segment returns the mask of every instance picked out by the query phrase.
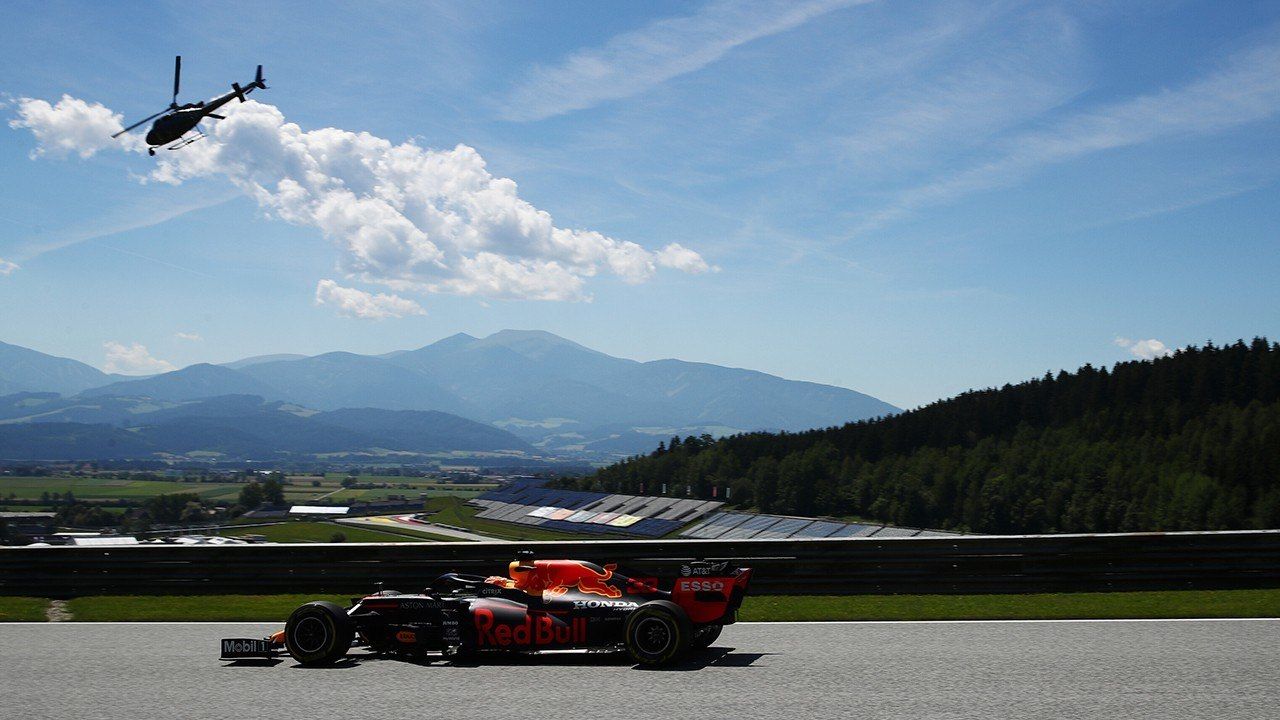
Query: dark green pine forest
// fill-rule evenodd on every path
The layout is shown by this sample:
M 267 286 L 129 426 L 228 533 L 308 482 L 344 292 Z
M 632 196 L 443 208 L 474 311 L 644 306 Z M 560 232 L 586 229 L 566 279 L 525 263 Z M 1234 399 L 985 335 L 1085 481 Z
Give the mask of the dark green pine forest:
M 713 486 L 732 489 L 732 505 L 780 514 L 851 517 L 909 526 L 1000 533 L 1138 531 L 1280 527 L 1280 345 L 1257 339 L 1225 346 L 1190 347 L 1158 360 L 1123 362 L 1110 369 L 1089 366 L 995 389 L 973 391 L 895 416 L 798 433 L 750 433 L 714 440 L 709 436 L 671 439 L 649 455 L 634 457 L 567 483 L 585 489 L 657 494 L 665 483 L 672 494 L 711 497 Z

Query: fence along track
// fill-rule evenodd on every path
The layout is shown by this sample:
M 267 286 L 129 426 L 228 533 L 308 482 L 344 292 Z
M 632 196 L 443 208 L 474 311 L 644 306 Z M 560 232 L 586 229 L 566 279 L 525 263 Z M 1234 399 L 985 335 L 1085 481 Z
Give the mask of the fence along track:
M 362 592 L 382 581 L 388 589 L 416 590 L 443 571 L 488 574 L 501 571 L 517 549 L 528 548 L 542 558 L 565 557 L 617 563 L 632 574 L 672 577 L 683 561 L 698 558 L 729 559 L 755 568 L 752 594 L 1022 593 L 1039 592 L 1280 587 L 1280 530 L 1232 532 L 842 539 L 601 541 L 180 546 L 34 547 L 0 548 L 0 594 L 61 598 L 97 594 L 193 594 L 315 592 Z

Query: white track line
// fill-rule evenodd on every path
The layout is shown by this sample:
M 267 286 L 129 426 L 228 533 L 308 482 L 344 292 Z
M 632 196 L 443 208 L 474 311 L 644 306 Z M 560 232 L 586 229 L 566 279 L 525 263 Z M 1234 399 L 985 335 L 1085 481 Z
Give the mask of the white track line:
M 1271 622 L 1280 621 L 1280 617 L 1266 617 L 1246 618 L 1141 618 L 1127 619 L 1115 618 L 1093 619 L 1012 619 L 938 620 L 904 620 L 816 621 L 747 621 L 736 623 L 740 625 L 761 625 L 766 626 L 789 625 L 898 625 L 959 624 L 1020 624 L 1043 623 L 1156 623 L 1179 622 Z M 19 625 L 60 626 L 83 625 L 217 625 L 240 624 L 281 624 L 280 619 L 253 621 L 71 621 L 56 623 L 37 621 L 0 622 L 0 628 Z

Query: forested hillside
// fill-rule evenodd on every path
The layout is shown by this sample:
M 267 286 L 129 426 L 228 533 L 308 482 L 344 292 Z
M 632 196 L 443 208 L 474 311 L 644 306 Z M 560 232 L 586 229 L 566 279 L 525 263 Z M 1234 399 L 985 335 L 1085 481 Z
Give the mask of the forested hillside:
M 689 484 L 697 496 L 710 497 L 712 486 L 731 487 L 733 504 L 769 512 L 862 517 L 895 524 L 999 533 L 1071 531 L 1122 531 L 1280 527 L 1280 345 L 1256 338 L 1252 343 L 1189 348 L 1157 360 L 1119 363 L 1111 370 L 1089 366 L 1001 388 L 970 392 L 889 418 L 800 433 L 750 433 L 713 441 L 710 437 L 674 439 L 647 456 L 635 457 L 577 481 L 582 486 L 629 492 L 658 492 L 664 484 L 681 495 Z

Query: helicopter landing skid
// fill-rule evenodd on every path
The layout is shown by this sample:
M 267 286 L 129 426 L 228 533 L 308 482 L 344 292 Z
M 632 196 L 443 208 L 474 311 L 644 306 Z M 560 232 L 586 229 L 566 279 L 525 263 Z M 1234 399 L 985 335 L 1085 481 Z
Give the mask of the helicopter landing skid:
M 180 149 L 206 137 L 204 133 L 200 133 L 192 137 L 180 140 L 172 144 L 167 147 L 168 150 L 175 150 Z

